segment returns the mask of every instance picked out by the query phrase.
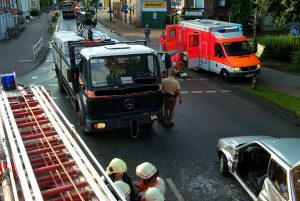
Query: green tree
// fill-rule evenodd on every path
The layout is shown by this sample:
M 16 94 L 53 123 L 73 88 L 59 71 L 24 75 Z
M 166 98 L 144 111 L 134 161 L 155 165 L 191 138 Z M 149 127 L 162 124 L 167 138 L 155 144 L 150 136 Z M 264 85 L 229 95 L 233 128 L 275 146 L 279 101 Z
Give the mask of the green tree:
M 290 22 L 300 21 L 300 1 L 298 0 L 255 0 L 255 4 L 257 5 L 257 15 L 261 17 L 264 16 L 268 16 L 272 17 L 274 23 L 278 25 L 285 25 Z
M 232 21 L 234 22 L 243 24 L 244 28 L 247 23 L 248 23 L 249 19 L 249 16 L 252 15 L 252 9 L 253 1 L 251 0 L 232 0 L 231 8 L 232 14 Z

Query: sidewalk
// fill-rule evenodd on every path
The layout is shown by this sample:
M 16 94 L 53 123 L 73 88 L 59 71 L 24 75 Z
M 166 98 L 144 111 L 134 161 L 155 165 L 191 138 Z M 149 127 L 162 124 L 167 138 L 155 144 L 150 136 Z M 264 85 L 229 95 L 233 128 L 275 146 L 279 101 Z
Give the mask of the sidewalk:
M 49 48 L 48 43 L 52 37 L 48 33 L 48 23 L 47 14 L 43 13 L 40 17 L 35 17 L 27 24 L 25 24 L 25 30 L 21 32 L 14 38 L 7 40 L 0 41 L 0 73 L 10 73 L 14 70 L 18 76 L 29 72 L 41 63 L 43 59 L 47 53 Z M 37 57 L 35 61 L 33 59 L 33 46 L 44 36 L 44 47 Z M 51 23 L 51 16 L 49 13 L 49 23 Z M 56 25 L 52 24 L 53 28 Z
M 258 79 L 259 79 L 258 86 L 267 87 L 277 91 L 283 92 L 293 96 L 300 97 L 300 76 L 294 75 L 279 71 L 268 68 L 262 67 L 261 73 L 259 74 Z M 109 21 L 109 13 L 105 12 L 99 12 L 97 15 L 98 22 L 104 26 L 108 28 L 113 32 L 123 36 L 130 40 L 134 40 L 145 39 L 143 28 L 135 28 L 135 27 L 120 21 L 116 20 L 112 18 L 113 21 Z M 159 50 L 159 38 L 161 33 L 164 29 L 152 29 L 150 36 L 150 42 L 148 46 L 155 50 Z

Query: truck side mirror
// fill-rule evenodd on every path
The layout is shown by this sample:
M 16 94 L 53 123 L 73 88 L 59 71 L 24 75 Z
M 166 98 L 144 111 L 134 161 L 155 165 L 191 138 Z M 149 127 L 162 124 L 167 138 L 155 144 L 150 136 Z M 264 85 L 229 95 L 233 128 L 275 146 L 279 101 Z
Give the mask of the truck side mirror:
M 165 65 L 166 69 L 167 69 L 171 68 L 171 55 L 170 54 L 166 54 L 165 57 Z
M 67 81 L 69 82 L 73 82 L 74 80 L 73 74 L 74 76 L 72 69 L 70 68 L 68 69 L 67 70 Z

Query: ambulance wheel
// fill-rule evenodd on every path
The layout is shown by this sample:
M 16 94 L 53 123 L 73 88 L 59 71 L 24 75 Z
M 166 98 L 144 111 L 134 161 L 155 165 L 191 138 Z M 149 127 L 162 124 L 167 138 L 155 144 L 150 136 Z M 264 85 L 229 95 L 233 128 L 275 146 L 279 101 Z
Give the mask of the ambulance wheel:
M 226 69 L 222 69 L 220 75 L 222 79 L 226 82 L 230 81 L 230 77 L 228 71 Z
M 65 88 L 64 88 L 61 76 L 62 75 L 58 73 L 57 75 L 58 83 L 59 90 L 61 93 L 65 93 Z

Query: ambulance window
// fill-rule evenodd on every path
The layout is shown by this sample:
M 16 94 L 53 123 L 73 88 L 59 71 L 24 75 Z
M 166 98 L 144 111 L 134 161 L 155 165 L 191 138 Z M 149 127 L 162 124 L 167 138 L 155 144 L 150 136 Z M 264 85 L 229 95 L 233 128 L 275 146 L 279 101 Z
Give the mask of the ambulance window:
M 215 49 L 214 47 L 215 54 L 216 55 L 214 56 L 221 57 L 223 56 L 224 58 L 224 53 L 222 47 L 219 43 L 215 43 Z
M 176 38 L 176 29 L 175 28 L 171 28 L 169 34 L 170 32 L 170 39 L 175 38 Z
M 194 47 L 199 45 L 199 36 L 197 35 L 193 35 L 189 37 L 189 45 L 190 47 Z

